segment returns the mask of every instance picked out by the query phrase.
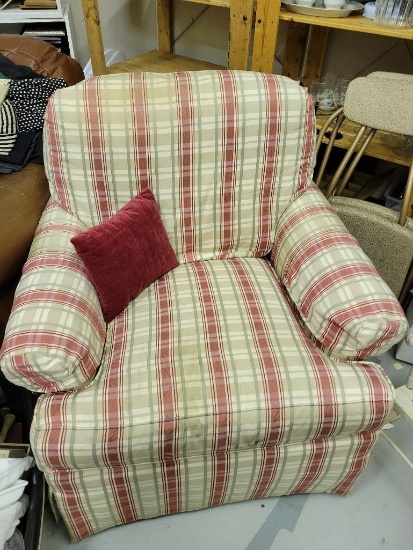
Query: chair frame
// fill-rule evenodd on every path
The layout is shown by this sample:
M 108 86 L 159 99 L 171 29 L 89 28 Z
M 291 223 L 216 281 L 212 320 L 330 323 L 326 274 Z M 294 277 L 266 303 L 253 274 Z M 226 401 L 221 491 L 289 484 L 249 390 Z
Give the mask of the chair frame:
M 327 198 L 333 195 L 341 196 L 351 176 L 360 160 L 378 129 L 362 125 L 356 135 L 351 146 L 346 152 L 341 162 L 327 188 L 325 194 Z M 322 142 L 333 123 L 325 152 L 321 161 L 315 184 L 319 187 L 336 138 L 341 126 L 345 119 L 344 108 L 340 107 L 328 117 L 318 134 L 316 144 L 316 155 L 318 156 Z M 407 218 L 412 215 L 413 193 L 413 158 L 412 158 L 408 175 L 398 223 L 402 226 L 406 225 Z M 406 278 L 399 298 L 402 305 L 406 302 L 413 284 L 413 264 Z

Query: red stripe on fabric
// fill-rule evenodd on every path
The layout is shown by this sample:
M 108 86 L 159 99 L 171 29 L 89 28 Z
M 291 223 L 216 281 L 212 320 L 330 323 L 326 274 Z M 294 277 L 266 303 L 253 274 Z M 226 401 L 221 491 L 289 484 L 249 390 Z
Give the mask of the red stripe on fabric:
M 283 246 L 285 238 L 289 232 L 294 232 L 296 225 L 300 224 L 307 218 L 311 218 L 313 215 L 326 213 L 330 214 L 334 212 L 333 206 L 316 204 L 317 205 L 306 206 L 293 211 L 289 216 L 282 220 L 282 224 L 280 225 L 275 237 L 274 248 L 273 246 L 272 255 L 275 259 L 278 256 L 280 248 Z M 291 208 L 294 208 L 293 202 L 292 204 Z
M 277 445 L 273 447 L 262 447 L 262 455 L 259 476 L 249 498 L 254 499 L 258 499 L 266 497 L 269 491 L 274 490 L 273 486 L 279 465 L 281 450 L 281 445 Z
M 49 254 L 45 253 L 37 254 L 28 259 L 25 265 L 25 273 L 46 267 L 56 268 L 57 267 L 70 270 L 83 275 L 85 271 L 84 265 L 78 257 L 55 253 Z
M 33 386 L 37 387 L 41 392 L 48 393 L 53 393 L 59 391 L 62 389 L 59 383 L 51 381 L 33 368 L 33 367 L 28 361 L 26 356 L 23 353 L 22 355 L 12 356 L 10 358 L 10 368 L 16 373 L 16 379 L 25 379 Z M 7 350 L 7 344 L 5 343 L 2 349 Z
M 265 315 L 262 309 L 260 300 L 256 293 L 255 285 L 243 262 L 232 258 L 230 265 L 234 272 L 247 314 L 250 329 L 254 342 L 254 348 L 258 361 L 261 374 L 261 380 L 264 392 L 264 410 L 266 417 L 264 421 L 265 429 L 265 434 L 262 439 L 262 448 L 272 447 L 280 443 L 283 439 L 285 424 L 285 403 L 283 399 L 284 394 L 282 380 L 280 374 L 280 369 L 269 331 L 265 321 Z M 271 456 L 263 453 L 259 476 L 252 494 L 252 498 L 257 498 L 265 493 L 268 488 L 269 481 L 273 476 L 277 464 Z
M 195 216 L 195 210 L 193 189 L 195 176 L 194 157 L 194 140 L 195 136 L 194 125 L 194 119 L 193 96 L 191 78 L 187 72 L 177 72 L 175 76 L 176 95 L 178 147 L 179 155 L 179 186 L 180 208 L 180 220 L 182 240 L 182 251 L 184 252 L 186 262 L 192 262 L 195 258 L 196 237 Z
M 312 182 L 309 178 L 312 174 L 312 170 L 315 133 L 315 117 L 312 98 L 309 94 L 307 94 L 306 101 L 306 112 L 304 128 L 304 137 L 302 150 L 300 160 L 300 172 L 299 181 L 296 193 L 296 195 L 301 193 L 306 188 L 311 186 Z
M 360 350 L 356 355 L 356 359 L 363 359 L 369 356 L 374 355 L 376 350 L 379 350 L 383 343 L 394 337 L 396 335 L 400 334 L 400 321 L 387 321 L 386 327 L 380 336 L 372 345 Z
M 69 334 L 58 333 L 57 328 L 53 331 L 44 329 L 40 331 L 31 330 L 21 331 L 17 333 L 8 335 L 3 344 L 4 353 L 13 354 L 14 368 L 19 370 L 20 374 L 29 378 L 35 371 L 32 366 L 28 363 L 26 355 L 31 353 L 30 347 L 36 348 L 39 347 L 52 351 L 62 351 L 66 354 L 74 356 L 79 370 L 84 380 L 88 380 L 96 371 L 96 366 L 91 351 L 87 345 Z M 18 350 L 23 350 L 22 354 L 17 354 Z M 54 385 L 57 382 L 50 382 Z
M 36 237 L 43 235 L 52 235 L 57 232 L 60 233 L 60 232 L 75 235 L 79 234 L 82 230 L 76 225 L 70 225 L 70 223 L 60 223 L 54 220 L 48 224 L 47 222 L 39 226 L 36 231 Z M 61 206 L 55 203 L 51 205 L 52 208 L 57 207 L 60 211 L 56 213 L 59 215 L 61 210 Z
M 362 276 L 377 276 L 377 272 L 373 265 L 365 264 L 351 264 L 351 265 L 332 267 L 325 273 L 317 279 L 316 278 L 312 284 L 301 299 L 298 305 L 303 316 L 308 316 L 314 302 L 319 299 L 319 297 L 327 292 L 331 288 L 349 279 L 356 279 Z M 372 306 L 369 311 L 371 313 L 375 310 Z M 338 315 L 334 315 L 335 319 Z
M 179 422 L 177 418 L 177 403 L 179 398 L 177 388 L 174 355 L 173 307 L 171 303 L 171 294 L 167 278 L 162 278 L 154 288 L 155 293 L 157 328 L 155 359 L 156 369 L 159 418 L 158 452 L 162 473 L 163 490 L 164 496 L 165 514 L 177 513 L 182 510 L 180 481 L 181 479 L 179 461 L 174 459 L 178 458 Z
M 60 106 L 56 109 L 56 100 L 52 95 L 45 110 L 45 119 L 47 122 L 47 131 L 43 133 L 46 144 L 48 141 L 48 147 L 45 148 L 48 150 L 48 161 L 50 164 L 52 183 L 56 190 L 59 198 L 59 204 L 64 208 L 68 210 L 70 209 L 70 201 L 66 185 L 63 182 L 65 181 L 60 142 L 60 136 L 58 130 L 59 127 L 57 123 L 57 113 L 60 109 Z
M 16 296 L 13 306 L 13 311 L 22 306 L 31 306 L 35 303 L 42 304 L 50 303 L 53 306 L 58 305 L 75 310 L 88 320 L 102 341 L 105 338 L 106 328 L 102 315 L 99 315 L 92 306 L 77 294 L 66 291 L 51 289 L 49 290 L 29 290 Z
M 261 176 L 260 195 L 259 203 L 260 207 L 259 215 L 260 219 L 257 235 L 257 241 L 254 256 L 262 256 L 266 252 L 271 241 L 274 218 L 273 210 L 275 181 L 277 176 L 277 171 L 279 164 L 279 146 L 281 134 L 281 129 L 282 115 L 281 117 L 282 104 L 280 88 L 278 78 L 274 75 L 266 74 L 262 76 L 265 93 L 265 106 L 266 110 L 265 123 L 265 127 L 263 131 L 263 141 L 265 148 L 263 162 L 263 168 Z
M 329 444 L 328 439 L 318 439 L 310 442 L 311 446 L 311 453 L 308 459 L 305 472 L 298 483 L 290 493 L 295 494 L 305 493 L 310 491 L 311 487 L 316 481 L 325 468 L 325 461 L 328 454 Z
M 130 343 L 128 339 L 127 312 L 123 312 L 113 320 L 113 336 L 110 341 L 108 355 L 111 359 L 110 365 L 105 369 L 102 391 L 102 424 L 103 424 L 101 445 L 103 461 L 109 471 L 111 488 L 118 513 L 123 524 L 137 519 L 137 512 L 129 479 L 123 468 L 118 468 L 125 466 L 129 463 L 129 458 L 124 456 L 124 443 L 125 439 L 124 430 L 124 398 L 123 394 L 124 380 L 125 357 L 128 352 L 128 347 Z
M 131 115 L 133 122 L 133 141 L 135 172 L 135 179 L 140 191 L 147 187 L 152 187 L 151 179 L 150 132 L 150 126 L 148 113 L 147 96 L 147 74 L 143 73 L 131 73 L 129 76 L 130 82 L 131 104 L 133 107 Z
M 334 349 L 339 343 L 341 337 L 347 325 L 357 319 L 368 318 L 369 315 L 377 315 L 382 314 L 384 319 L 389 314 L 399 313 L 395 308 L 393 302 L 382 299 L 374 301 L 370 299 L 365 302 L 358 302 L 354 305 L 348 306 L 341 310 L 336 310 L 333 317 L 327 321 L 323 332 L 318 339 L 319 342 L 330 349 Z M 399 323 L 396 321 L 388 321 L 385 326 L 382 333 L 372 345 L 374 350 L 377 345 L 376 342 L 380 342 L 386 337 L 388 338 L 390 332 L 396 334 L 399 328 Z
M 389 390 L 383 382 L 382 378 L 377 375 L 377 367 L 365 362 L 361 362 L 360 365 L 366 378 L 366 383 L 369 390 L 369 406 L 371 410 L 370 417 L 370 422 L 363 427 L 363 430 L 367 432 L 379 430 L 387 418 L 391 408 L 393 407 L 393 400 L 392 395 L 389 394 Z
M 69 520 L 72 531 L 75 537 L 79 540 L 93 534 L 94 530 L 88 516 L 89 516 L 82 503 L 82 498 L 78 491 L 78 483 L 75 479 L 75 475 L 73 471 L 68 470 L 53 472 L 55 485 L 59 488 L 60 501 L 65 511 L 65 517 Z
M 319 233 L 300 243 L 300 246 L 294 250 L 284 268 L 284 283 L 289 287 L 299 274 L 302 267 L 305 263 L 310 261 L 313 257 L 335 246 L 355 246 L 358 244 L 356 239 L 349 234 L 346 234 L 339 231 L 328 231 L 328 233 Z
M 41 442 L 42 459 L 49 469 L 54 470 L 66 470 L 73 466 L 68 464 L 66 459 L 67 416 L 67 405 L 70 395 L 69 393 L 59 393 L 44 398 L 42 405 L 44 412 L 44 419 L 45 427 Z
M 232 414 L 230 398 L 230 387 L 224 349 L 223 334 L 220 328 L 220 323 L 215 296 L 206 264 L 201 262 L 196 262 L 189 265 L 193 271 L 196 282 L 202 309 L 202 318 L 208 371 L 209 375 L 213 410 L 211 415 L 212 427 L 212 441 L 211 450 L 212 466 L 211 485 L 208 506 L 219 505 L 224 501 L 228 486 L 229 476 L 229 450 L 231 446 L 232 432 Z
M 235 80 L 234 75 L 231 71 L 222 71 L 218 73 L 220 83 L 222 128 L 221 141 L 222 153 L 220 204 L 221 208 L 220 219 L 220 248 L 219 257 L 222 259 L 228 256 L 232 251 L 234 244 L 234 207 L 237 163 L 238 157 L 239 108 L 238 103 L 238 93 Z
M 75 474 L 66 460 L 66 455 L 68 443 L 66 439 L 67 435 L 67 416 L 69 393 L 61 393 L 45 397 L 42 403 L 44 410 L 44 417 L 46 425 L 40 442 L 40 446 L 37 450 L 41 455 L 44 462 L 52 472 L 54 481 L 59 490 L 60 502 L 74 534 L 79 539 L 91 535 L 94 531 L 89 519 L 89 513 L 84 509 L 82 498 L 78 490 L 78 483 L 75 479 Z
M 348 494 L 357 479 L 364 468 L 368 460 L 370 452 L 378 436 L 377 432 L 363 432 L 356 435 L 358 436 L 359 441 L 356 449 L 353 455 L 352 463 L 350 469 L 347 469 L 348 472 L 342 481 L 332 488 L 330 492 L 337 494 L 344 495 Z
M 84 110 L 86 125 L 85 131 L 88 142 L 90 175 L 90 184 L 93 190 L 95 207 L 97 215 L 100 222 L 106 221 L 112 216 L 113 212 L 111 211 L 108 187 L 105 144 L 105 124 L 101 118 L 102 107 L 100 93 L 100 79 L 93 79 L 88 81 L 88 86 L 85 86 L 84 103 Z

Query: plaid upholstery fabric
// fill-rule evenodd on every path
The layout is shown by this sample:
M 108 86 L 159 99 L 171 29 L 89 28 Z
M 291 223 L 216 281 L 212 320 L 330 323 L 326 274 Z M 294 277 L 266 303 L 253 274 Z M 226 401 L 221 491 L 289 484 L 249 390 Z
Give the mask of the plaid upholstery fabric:
M 71 540 L 76 541 L 101 530 L 134 521 L 174 513 L 197 510 L 215 505 L 267 497 L 272 497 L 305 492 L 346 494 L 354 483 L 354 479 L 365 466 L 377 437 L 377 432 L 369 432 L 345 438 L 323 438 L 312 442 L 252 449 L 241 452 L 219 453 L 209 456 L 193 457 L 160 463 L 137 465 L 129 464 L 81 470 L 58 470 L 47 476 L 56 502 L 63 515 Z M 216 472 L 220 467 L 223 473 L 218 478 Z
M 250 72 L 202 71 L 194 73 L 157 74 L 145 73 L 118 74 L 89 80 L 76 86 L 55 93 L 46 113 L 45 138 L 45 168 L 51 185 L 53 198 L 89 226 L 104 222 L 147 185 L 153 190 L 170 240 L 180 262 L 213 258 L 261 256 L 270 250 L 274 238 L 275 222 L 298 188 L 305 187 L 312 176 L 314 128 L 313 110 L 303 88 L 290 80 Z
M 278 275 L 287 289 L 304 323 L 325 351 L 331 356 L 343 359 L 356 359 L 383 353 L 400 340 L 402 334 L 406 334 L 409 327 L 402 308 L 359 245 L 355 238 L 351 236 L 319 189 L 314 186 L 305 190 L 288 208 L 281 216 L 272 254 Z
M 95 508 L 112 509 L 117 522 L 122 521 L 122 514 L 140 518 L 247 498 L 293 492 L 320 490 L 348 491 L 356 476 L 355 463 L 365 461 L 364 451 L 370 448 L 375 437 L 371 435 L 385 420 L 392 406 L 393 390 L 377 364 L 334 361 L 315 349 L 291 310 L 269 262 L 254 258 L 195 262 L 181 265 L 139 295 L 125 312 L 109 325 L 106 349 L 98 374 L 89 386 L 75 393 L 62 393 L 41 398 L 33 425 L 32 440 L 37 462 L 45 472 L 76 538 L 110 525 L 114 518 L 102 511 L 102 520 Z M 84 473 L 94 479 L 91 486 L 74 482 L 72 476 L 81 480 Z M 74 500 L 78 509 L 86 508 L 80 519 L 72 508 Z M 252 467 L 247 464 L 254 455 L 260 460 Z
M 283 268 L 301 248 L 306 219 L 308 233 L 319 235 L 306 211 L 298 225 L 297 249 L 290 249 L 293 212 L 305 197 L 319 209 L 311 187 L 315 119 L 306 91 L 288 78 L 249 72 L 210 71 L 189 73 L 112 75 L 96 78 L 55 93 L 47 109 L 45 131 L 46 168 L 52 191 L 51 202 L 41 221 L 9 323 L 1 361 L 5 374 L 17 383 L 50 392 L 39 399 L 30 437 L 37 462 L 46 476 L 72 538 L 79 539 L 105 528 L 137 519 L 252 498 L 298 492 L 348 492 L 365 465 L 380 428 L 393 405 L 393 388 L 377 364 L 333 359 L 316 347 L 301 325 L 282 284 L 288 286 Z M 180 265 L 146 289 L 108 325 L 104 324 L 95 292 L 69 242 L 72 235 L 107 219 L 147 185 L 152 189 Z M 358 248 L 350 241 L 347 263 L 361 263 Z M 335 308 L 332 290 L 327 283 L 322 290 Z M 276 267 L 261 257 L 272 251 Z M 281 221 L 289 226 L 283 238 Z M 336 288 L 338 304 L 342 303 L 340 288 Z M 383 287 L 383 300 L 391 299 Z M 377 284 L 373 271 L 370 284 Z
M 12 382 L 33 391 L 52 392 L 81 387 L 91 379 L 100 363 L 106 334 L 106 328 L 97 294 L 92 284 L 84 275 L 84 267 L 70 242 L 70 238 L 85 229 L 84 225 L 58 205 L 50 202 L 43 214 L 32 245 L 30 254 L 17 290 L 9 323 L 10 330 L 6 334 L 2 349 L 2 368 Z

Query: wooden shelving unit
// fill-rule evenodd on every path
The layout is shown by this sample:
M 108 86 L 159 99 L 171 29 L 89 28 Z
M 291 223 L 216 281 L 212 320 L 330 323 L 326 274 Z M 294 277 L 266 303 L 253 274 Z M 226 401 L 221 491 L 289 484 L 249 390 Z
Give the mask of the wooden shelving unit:
M 358 12 L 351 14 L 347 17 L 339 18 L 322 17 L 298 14 L 287 10 L 285 7 L 282 7 L 280 13 L 280 20 L 290 21 L 304 24 L 344 30 L 352 32 L 358 32 L 392 37 L 397 38 L 413 40 L 413 28 L 381 27 L 376 24 L 373 20 L 367 19 Z

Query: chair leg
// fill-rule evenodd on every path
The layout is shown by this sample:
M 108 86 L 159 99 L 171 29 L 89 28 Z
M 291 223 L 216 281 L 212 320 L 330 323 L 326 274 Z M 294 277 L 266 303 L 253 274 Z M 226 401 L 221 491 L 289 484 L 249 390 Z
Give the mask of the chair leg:
M 357 165 L 375 134 L 377 130 L 375 129 L 370 129 L 362 145 L 358 151 L 355 155 L 350 165 L 347 170 L 345 175 L 337 188 L 336 193 L 338 196 L 342 194 L 349 180 Z
M 320 186 L 325 170 L 329 158 L 334 145 L 335 140 L 339 129 L 344 119 L 344 115 L 341 108 L 341 111 L 337 118 L 335 125 L 331 133 L 327 147 L 317 174 L 317 178 L 315 182 L 318 187 Z M 320 131 L 317 140 L 316 149 L 318 153 L 323 138 L 327 130 L 330 125 L 330 121 L 335 120 L 330 117 L 323 126 Z
M 413 159 L 412 161 L 408 176 L 403 199 L 399 221 L 400 224 L 404 226 L 406 224 L 406 220 L 408 216 L 412 216 L 413 194 Z

